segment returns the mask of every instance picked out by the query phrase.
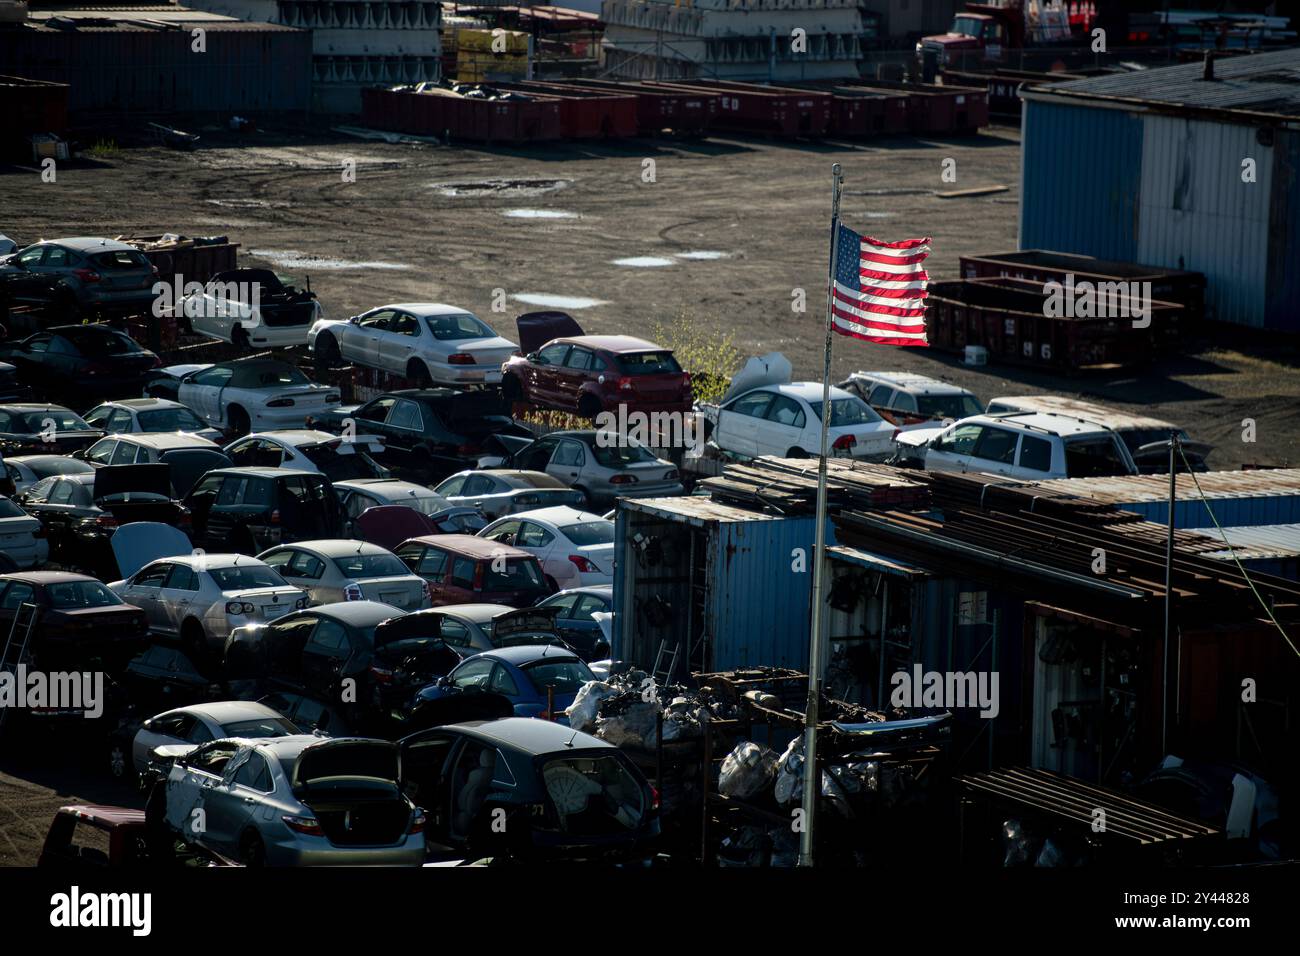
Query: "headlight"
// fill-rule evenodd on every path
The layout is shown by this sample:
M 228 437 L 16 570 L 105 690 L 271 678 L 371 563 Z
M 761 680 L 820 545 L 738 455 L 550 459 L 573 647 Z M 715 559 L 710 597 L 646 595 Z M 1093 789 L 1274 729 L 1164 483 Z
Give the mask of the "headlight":
M 255 605 L 245 602 L 232 601 L 226 604 L 226 614 L 252 614 L 256 610 Z

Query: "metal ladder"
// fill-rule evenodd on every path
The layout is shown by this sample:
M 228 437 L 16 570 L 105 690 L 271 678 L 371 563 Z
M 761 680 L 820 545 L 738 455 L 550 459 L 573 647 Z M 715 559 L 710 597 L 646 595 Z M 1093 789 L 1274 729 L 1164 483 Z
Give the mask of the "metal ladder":
M 16 675 L 18 666 L 27 661 L 30 641 L 39 617 L 39 606 L 30 602 L 24 602 L 17 608 L 8 637 L 0 654 L 0 672 L 11 671 Z M 10 708 L 0 706 L 0 728 L 2 728 Z
M 660 643 L 652 673 L 653 679 L 657 687 L 666 687 L 671 681 L 680 651 L 680 643 L 673 646 L 667 668 L 662 668 L 663 660 L 668 651 L 666 639 Z

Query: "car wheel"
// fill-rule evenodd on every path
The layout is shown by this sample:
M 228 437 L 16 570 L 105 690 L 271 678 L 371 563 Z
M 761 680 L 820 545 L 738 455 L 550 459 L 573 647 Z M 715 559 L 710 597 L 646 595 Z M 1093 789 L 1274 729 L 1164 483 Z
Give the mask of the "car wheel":
M 584 396 L 579 400 L 578 407 L 578 414 L 580 417 L 594 420 L 603 410 L 603 406 L 601 400 L 595 396 L 589 394 Z
M 518 379 L 512 375 L 507 375 L 502 378 L 501 387 L 503 397 L 507 403 L 515 403 L 523 400 L 522 388 Z
M 582 486 L 573 486 L 571 490 L 581 494 L 581 500 L 579 503 L 579 510 L 590 511 L 592 503 L 590 492 Z
M 207 648 L 206 635 L 201 625 L 193 619 L 189 619 L 182 625 L 181 634 L 182 651 L 195 663 L 199 663 L 205 654 Z
M 408 364 L 406 376 L 415 388 L 429 388 L 432 384 L 432 378 L 426 365 L 422 361 L 413 359 Z
M 795 459 L 810 457 L 808 453 L 801 448 L 796 446 L 797 447 L 790 448 L 785 457 Z
M 118 780 L 124 779 L 127 773 L 128 759 L 124 742 L 120 739 L 110 739 L 108 757 L 109 771 L 111 778 Z
M 250 420 L 247 412 L 239 406 L 232 406 L 228 411 L 227 418 L 229 427 L 235 437 L 239 437 L 249 433 L 251 426 Z
M 265 846 L 259 835 L 255 832 L 249 830 L 241 839 L 239 847 L 239 860 L 245 867 L 261 867 L 265 865 Z
M 341 363 L 341 355 L 337 342 L 333 336 L 328 334 L 321 334 L 316 339 L 313 348 L 314 359 L 317 367 L 323 369 L 333 368 Z
M 236 325 L 232 332 L 232 344 L 241 350 L 247 350 L 251 348 L 251 343 L 247 332 L 242 325 Z
M 168 827 L 165 819 L 166 805 L 166 790 L 164 781 L 158 781 L 152 787 L 145 807 L 146 835 L 150 858 L 155 861 L 165 861 L 174 856 L 175 838 Z

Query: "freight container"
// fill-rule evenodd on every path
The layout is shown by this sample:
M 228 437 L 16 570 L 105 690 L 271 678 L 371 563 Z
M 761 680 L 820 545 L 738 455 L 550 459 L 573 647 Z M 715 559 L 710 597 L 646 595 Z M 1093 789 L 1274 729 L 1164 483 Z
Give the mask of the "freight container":
M 506 98 L 494 99 L 463 96 L 450 90 L 435 87 L 421 90 L 405 88 L 386 90 L 368 89 L 363 91 L 363 123 L 391 131 L 485 143 L 515 143 L 553 141 L 561 138 L 560 102 L 557 97 L 519 94 Z
M 757 513 L 697 495 L 672 498 L 620 501 L 615 523 L 616 559 L 613 591 L 616 609 L 613 657 L 664 671 L 676 652 L 675 680 L 692 672 L 728 670 L 752 665 L 783 666 L 807 671 L 809 648 L 809 623 L 815 519 L 809 516 L 783 517 Z M 834 529 L 827 522 L 827 541 L 834 543 Z
M 498 88 L 557 98 L 560 104 L 561 129 L 563 137 L 577 139 L 634 137 L 637 132 L 637 101 L 635 96 L 579 88 L 563 83 L 533 81 L 517 83 L 495 83 Z
M 930 346 L 960 353 L 970 344 L 987 348 L 989 360 L 1070 373 L 1089 370 L 1138 366 L 1149 362 L 1152 352 L 1151 328 L 1170 320 L 1169 316 L 1181 311 L 1181 305 L 1151 300 L 1147 319 L 1134 319 L 1139 303 L 1121 296 L 1108 306 L 1109 317 L 1066 317 L 1067 296 L 1061 294 L 1060 309 L 1053 309 L 1043 283 L 1005 278 L 932 282 L 927 300 L 927 329 Z M 1135 327 L 1135 322 L 1149 321 L 1149 326 Z
M 822 90 L 714 80 L 692 80 L 671 82 L 651 82 L 651 86 L 692 90 L 699 89 L 717 93 L 719 97 L 719 108 L 715 123 L 718 128 L 747 133 L 788 137 L 819 137 L 825 135 L 831 124 L 833 101 L 831 94 Z
M 908 127 L 911 133 L 921 135 L 939 135 L 972 133 L 988 125 L 988 96 L 987 89 L 871 79 L 847 83 L 852 87 L 904 94 L 908 97 Z
M 832 112 L 827 134 L 833 137 L 857 138 L 905 133 L 908 127 L 908 99 L 906 95 L 846 85 L 820 83 L 795 86 L 831 93 L 832 99 Z
M 719 110 L 719 94 L 692 87 L 675 87 L 645 83 L 584 79 L 564 81 L 565 86 L 611 92 L 635 96 L 637 101 L 637 124 L 639 135 L 655 136 L 668 129 L 680 135 L 704 135 L 713 125 Z
M 128 235 L 115 237 L 119 241 L 131 244 L 141 251 L 158 270 L 159 281 L 172 282 L 178 274 L 183 283 L 197 282 L 205 283 L 216 274 L 235 269 L 239 243 L 230 243 L 226 237 L 197 238 L 179 237 L 169 240 L 162 235 Z
M 1069 72 L 1040 72 L 1024 70 L 999 69 L 989 72 L 972 72 L 944 69 L 942 73 L 943 85 L 962 86 L 970 88 L 986 88 L 988 95 L 988 108 L 991 115 L 1020 117 L 1022 110 L 1020 88 L 1025 85 L 1037 86 L 1080 79 L 1106 72 L 1102 70 L 1080 70 Z

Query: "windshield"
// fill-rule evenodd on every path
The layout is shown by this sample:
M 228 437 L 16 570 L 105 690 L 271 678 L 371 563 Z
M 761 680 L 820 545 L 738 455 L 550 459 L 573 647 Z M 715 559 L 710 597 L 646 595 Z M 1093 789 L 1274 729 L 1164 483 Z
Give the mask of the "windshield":
M 665 351 L 654 351 L 652 352 L 626 353 L 617 355 L 617 362 L 627 375 L 671 374 L 679 374 L 683 370 L 671 352 Z
M 876 423 L 881 421 L 879 415 L 858 396 L 832 399 L 831 405 L 832 409 L 829 427 L 849 426 Z M 808 402 L 814 414 L 820 421 L 823 403 L 819 401 Z
M 933 418 L 941 418 L 961 419 L 981 413 L 979 402 L 972 396 L 956 394 L 952 395 L 919 396 L 917 399 L 919 412 Z
M 78 352 L 86 356 L 133 354 L 143 352 L 142 348 L 126 335 L 109 330 L 100 329 L 96 330 L 86 329 L 82 330 L 66 330 L 61 333 L 62 337 L 71 342 Z
M 79 431 L 92 430 L 91 426 L 70 410 L 51 409 L 43 411 L 24 414 L 20 418 L 26 432 L 37 433 L 47 430 L 51 421 L 56 431 Z
M 279 574 L 267 566 L 249 565 L 210 570 L 211 575 L 221 591 L 234 591 L 259 588 L 284 587 L 289 586 Z
M 589 521 L 562 526 L 558 529 L 575 545 L 581 547 L 613 543 L 614 539 L 614 527 L 613 522 L 602 520 L 598 521 Z
M 954 21 L 951 32 L 961 34 L 968 36 L 979 36 L 984 22 L 977 18 L 966 16 L 957 16 Z
M 468 314 L 446 316 L 426 317 L 425 323 L 436 340 L 444 341 L 495 337 L 495 333 L 475 316 Z
M 536 558 L 507 560 L 505 571 L 498 571 L 493 568 L 494 562 L 485 562 L 486 570 L 483 591 L 490 592 L 524 590 L 547 590 Z
M 355 554 L 334 559 L 334 564 L 345 577 L 359 579 L 393 576 L 410 576 L 410 570 L 399 558 L 389 553 Z
M 123 605 L 123 601 L 101 583 L 93 581 L 55 582 L 45 587 L 53 607 L 60 609 L 92 608 Z
M 558 828 L 565 833 L 592 835 L 623 832 L 641 825 L 647 811 L 645 791 L 619 755 L 612 753 L 598 756 L 568 756 L 551 759 L 543 766 L 542 777 L 557 818 Z
M 224 736 L 228 737 L 249 738 L 268 738 L 294 735 L 302 733 L 294 724 L 282 717 L 264 717 L 258 719 L 238 721 L 222 725 Z
M 632 464 L 644 462 L 652 462 L 657 460 L 654 454 L 643 445 L 629 443 L 602 447 L 599 443 L 594 443 L 590 447 L 598 463 L 607 468 L 621 468 Z
M 194 431 L 208 427 L 188 408 L 173 408 L 139 412 L 136 416 L 141 431 L 153 433 L 158 432 Z
M 578 659 L 569 657 L 550 659 L 543 658 L 525 665 L 521 668 L 538 691 L 551 687 L 559 694 L 575 693 L 586 683 L 596 679 L 585 663 Z

